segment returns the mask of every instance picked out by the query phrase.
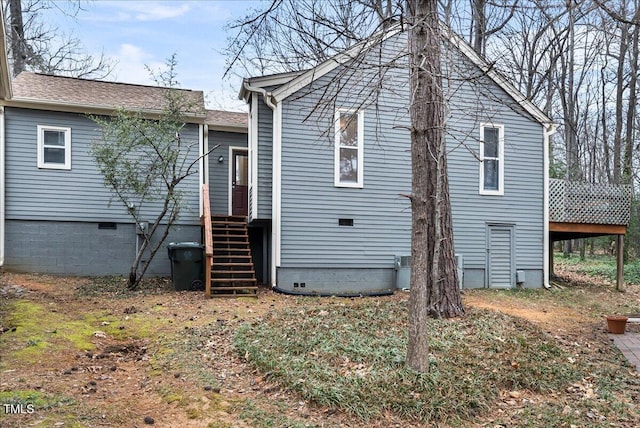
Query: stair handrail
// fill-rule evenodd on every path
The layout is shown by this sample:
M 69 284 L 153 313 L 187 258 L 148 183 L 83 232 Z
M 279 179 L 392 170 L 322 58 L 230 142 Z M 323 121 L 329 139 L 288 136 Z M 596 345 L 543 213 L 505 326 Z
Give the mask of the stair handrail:
M 212 230 L 211 216 L 208 185 L 206 184 L 202 184 L 202 199 L 203 207 L 201 219 L 201 223 L 204 228 L 205 259 L 205 296 L 210 299 L 211 296 L 211 273 L 213 262 L 213 253 Z

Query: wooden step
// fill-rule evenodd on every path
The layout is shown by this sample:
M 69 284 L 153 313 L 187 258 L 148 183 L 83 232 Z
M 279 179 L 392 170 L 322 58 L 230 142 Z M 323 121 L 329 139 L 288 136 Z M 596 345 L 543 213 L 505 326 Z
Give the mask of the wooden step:
M 246 225 L 246 220 L 244 219 L 240 220 L 232 219 L 215 219 L 215 218 L 211 220 L 212 225 Z
M 250 254 L 250 249 L 245 247 L 241 248 L 236 248 L 230 247 L 232 248 L 214 248 L 214 252 L 217 251 L 226 251 L 238 253 L 243 252 Z
M 224 291 L 233 291 L 245 289 L 250 290 L 257 290 L 258 286 L 237 287 L 230 287 L 214 286 L 216 287 L 212 287 L 212 292 L 213 290 Z
M 214 252 L 213 257 L 215 259 L 222 259 L 229 258 L 238 259 L 251 260 L 252 256 L 249 254 L 243 253 L 245 254 L 239 254 L 235 253 L 231 254 L 232 253 L 216 254 Z
M 212 274 L 238 274 L 254 274 L 254 271 L 252 270 L 236 271 L 238 270 L 215 270 L 211 272 L 213 273 Z
M 213 263 L 210 280 L 212 297 L 226 297 L 257 296 L 257 281 L 251 255 L 246 216 L 211 215 L 211 220 L 213 244 Z
M 240 233 L 246 233 L 247 229 L 244 227 L 239 227 L 235 228 L 213 228 L 214 237 L 216 235 L 227 234 L 234 235 Z
M 253 263 L 251 262 L 247 262 L 243 263 L 239 262 L 223 262 L 221 263 L 214 263 L 214 267 L 217 266 L 249 266 L 253 267 Z

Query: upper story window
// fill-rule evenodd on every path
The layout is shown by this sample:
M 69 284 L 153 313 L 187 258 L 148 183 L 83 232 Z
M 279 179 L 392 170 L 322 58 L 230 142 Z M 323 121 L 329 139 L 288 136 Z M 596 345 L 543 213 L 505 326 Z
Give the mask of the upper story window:
M 481 124 L 480 133 L 480 194 L 489 195 L 504 195 L 504 125 Z
M 363 188 L 363 159 L 364 111 L 357 112 L 346 110 L 337 110 L 335 116 L 335 187 L 344 187 Z
M 55 169 L 62 169 L 71 170 L 71 128 L 37 125 L 37 158 L 38 168 Z

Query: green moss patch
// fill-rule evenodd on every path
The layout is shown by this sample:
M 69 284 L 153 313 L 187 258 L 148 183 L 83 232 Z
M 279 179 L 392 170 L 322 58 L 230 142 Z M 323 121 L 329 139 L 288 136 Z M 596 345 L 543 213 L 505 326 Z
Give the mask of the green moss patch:
M 104 313 L 92 314 L 86 314 L 77 319 L 71 318 L 74 314 L 65 314 L 34 302 L 19 300 L 10 303 L 6 307 L 5 321 L 7 326 L 15 327 L 15 331 L 3 334 L 0 338 L 3 348 L 12 350 L 6 357 L 12 357 L 22 362 L 37 362 L 44 352 L 53 352 L 74 350 L 79 351 L 93 350 L 95 346 L 92 342 L 95 332 L 100 331 L 116 339 L 125 339 L 129 337 L 131 332 L 141 333 L 151 335 L 152 327 L 145 328 L 145 321 L 132 320 L 133 328 L 128 329 L 121 329 L 122 323 L 113 317 Z

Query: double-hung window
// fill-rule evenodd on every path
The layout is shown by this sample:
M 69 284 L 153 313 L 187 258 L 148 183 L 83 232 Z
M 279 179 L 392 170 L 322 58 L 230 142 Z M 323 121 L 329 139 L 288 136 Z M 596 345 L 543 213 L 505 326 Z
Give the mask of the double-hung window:
M 364 111 L 337 110 L 335 116 L 335 161 L 334 183 L 336 187 L 344 187 L 363 188 L 363 157 L 364 123 Z
M 60 169 L 71 170 L 71 128 L 51 126 L 47 126 L 37 125 L 37 160 L 38 168 L 53 169 Z
M 485 124 L 481 124 L 480 133 L 480 184 L 479 193 L 485 195 L 504 195 L 504 125 Z

